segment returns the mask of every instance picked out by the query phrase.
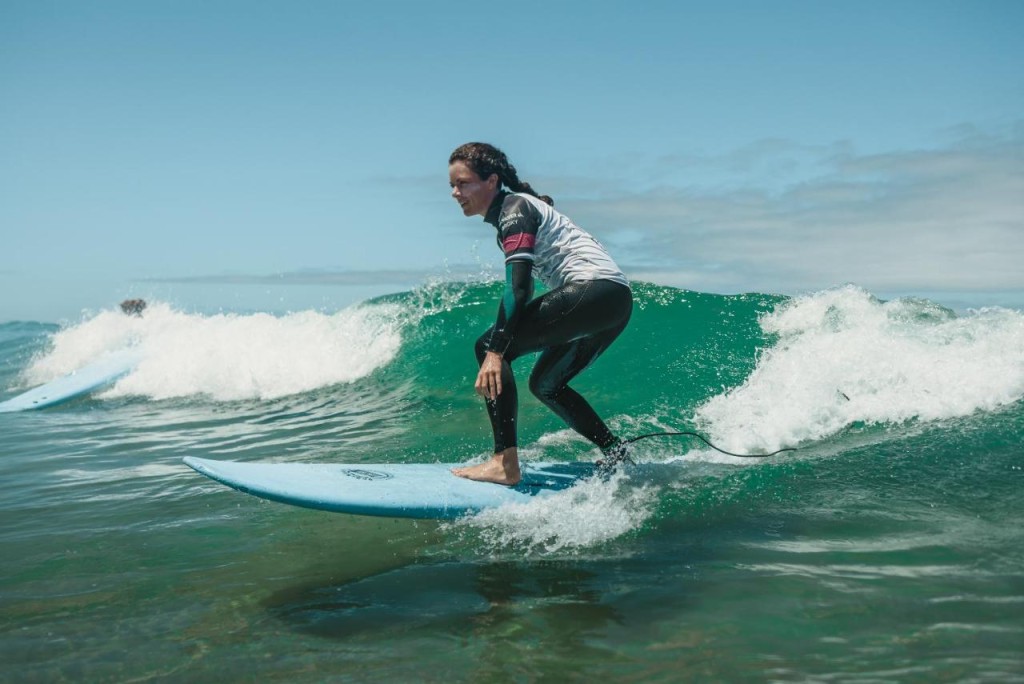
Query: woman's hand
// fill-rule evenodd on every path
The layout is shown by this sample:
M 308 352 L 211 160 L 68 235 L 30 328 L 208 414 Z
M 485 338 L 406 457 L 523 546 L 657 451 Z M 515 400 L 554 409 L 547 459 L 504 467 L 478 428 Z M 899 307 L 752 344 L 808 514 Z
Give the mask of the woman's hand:
M 502 364 L 503 362 L 501 354 L 492 351 L 488 351 L 480 368 L 475 385 L 475 390 L 477 394 L 489 400 L 495 400 L 502 390 L 501 379 Z

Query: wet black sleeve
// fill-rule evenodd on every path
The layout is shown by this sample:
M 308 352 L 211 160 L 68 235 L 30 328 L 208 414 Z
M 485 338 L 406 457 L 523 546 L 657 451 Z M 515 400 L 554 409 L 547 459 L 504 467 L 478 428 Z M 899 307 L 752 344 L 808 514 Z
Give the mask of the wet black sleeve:
M 506 257 L 506 281 L 505 290 L 488 349 L 503 354 L 514 337 L 515 331 L 526 305 L 533 298 L 534 286 L 532 274 L 537 233 L 541 220 L 539 213 L 527 200 L 515 195 L 510 195 L 503 204 L 498 226 L 501 245 Z
M 506 278 L 505 293 L 499 308 L 497 319 L 487 349 L 504 354 L 514 338 L 514 334 L 526 305 L 533 298 L 534 286 L 532 274 L 533 261 L 523 260 L 516 260 L 506 263 Z

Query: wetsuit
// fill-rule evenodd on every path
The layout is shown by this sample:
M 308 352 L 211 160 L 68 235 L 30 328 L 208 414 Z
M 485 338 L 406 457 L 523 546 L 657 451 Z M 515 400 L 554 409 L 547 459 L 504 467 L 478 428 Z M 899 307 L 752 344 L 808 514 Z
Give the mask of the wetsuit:
M 501 375 L 502 391 L 495 400 L 486 401 L 493 430 L 496 453 L 517 445 L 518 395 L 510 364 L 524 354 L 542 351 L 530 376 L 530 390 L 576 431 L 604 450 L 619 442 L 584 398 L 567 386 L 570 381 L 592 363 L 625 329 L 632 311 L 632 297 L 627 279 L 600 243 L 546 203 L 529 195 L 500 192 L 485 215 L 485 221 L 498 228 L 497 242 L 505 254 L 506 286 L 495 325 L 478 339 L 475 353 L 480 364 L 489 350 L 503 355 Z M 533 273 L 551 290 L 533 300 Z

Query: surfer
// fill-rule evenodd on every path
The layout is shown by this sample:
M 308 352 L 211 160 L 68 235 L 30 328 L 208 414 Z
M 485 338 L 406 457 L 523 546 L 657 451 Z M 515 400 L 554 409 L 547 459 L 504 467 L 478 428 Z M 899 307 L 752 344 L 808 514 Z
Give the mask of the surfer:
M 536 193 L 529 184 L 521 181 L 504 153 L 490 144 L 475 142 L 459 146 L 449 157 L 449 176 L 452 195 L 467 216 L 480 216 L 497 229 L 497 241 L 505 255 L 505 288 L 494 325 L 476 341 L 476 356 L 480 366 L 475 385 L 476 392 L 484 397 L 494 436 L 494 455 L 482 464 L 453 470 L 455 474 L 469 479 L 513 485 L 522 479 L 517 450 L 518 394 L 510 364 L 523 354 L 541 352 L 529 380 L 530 390 L 573 429 L 603 450 L 605 463 L 614 464 L 626 457 L 625 444 L 613 434 L 587 401 L 567 384 L 598 358 L 627 326 L 633 308 L 629 282 L 603 246 L 564 215 L 553 209 L 553 199 Z M 548 292 L 534 299 L 534 275 L 549 288 Z
M 142 299 L 126 299 L 120 303 L 120 308 L 124 314 L 140 317 L 147 306 L 147 302 Z

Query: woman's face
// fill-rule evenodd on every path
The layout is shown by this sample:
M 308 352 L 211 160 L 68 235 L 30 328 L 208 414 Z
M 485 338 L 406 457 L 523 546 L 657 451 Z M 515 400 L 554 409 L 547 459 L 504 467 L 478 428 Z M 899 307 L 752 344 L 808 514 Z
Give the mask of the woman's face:
M 449 177 L 452 190 L 451 195 L 459 204 L 463 211 L 465 216 L 485 215 L 493 199 L 498 191 L 498 176 L 492 173 L 487 180 L 481 179 L 465 162 L 457 161 L 449 165 Z

